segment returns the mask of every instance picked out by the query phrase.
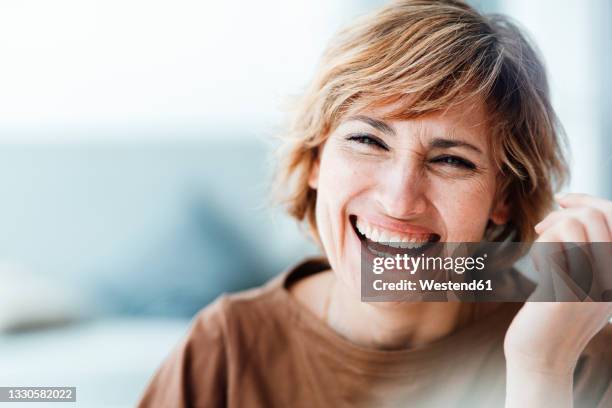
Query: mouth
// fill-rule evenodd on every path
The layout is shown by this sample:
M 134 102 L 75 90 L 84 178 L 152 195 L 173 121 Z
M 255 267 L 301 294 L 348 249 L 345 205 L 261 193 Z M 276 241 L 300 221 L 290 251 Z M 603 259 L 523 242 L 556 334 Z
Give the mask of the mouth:
M 386 257 L 393 256 L 400 254 L 416 255 L 425 252 L 442 239 L 439 234 L 428 232 L 400 232 L 386 229 L 370 223 L 366 219 L 350 214 L 349 219 L 355 233 L 365 248 L 374 255 Z

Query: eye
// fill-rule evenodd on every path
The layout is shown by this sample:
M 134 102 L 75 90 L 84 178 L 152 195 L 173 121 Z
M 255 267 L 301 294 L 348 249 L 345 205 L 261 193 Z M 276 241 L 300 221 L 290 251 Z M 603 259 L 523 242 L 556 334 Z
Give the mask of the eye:
M 355 134 L 347 136 L 347 140 L 356 142 L 357 143 L 374 147 L 375 148 L 384 150 L 388 150 L 387 145 L 380 139 L 372 135 L 366 134 Z
M 441 156 L 436 158 L 431 161 L 434 163 L 438 163 L 448 165 L 450 166 L 472 170 L 476 169 L 476 165 L 469 161 L 460 157 L 451 155 Z

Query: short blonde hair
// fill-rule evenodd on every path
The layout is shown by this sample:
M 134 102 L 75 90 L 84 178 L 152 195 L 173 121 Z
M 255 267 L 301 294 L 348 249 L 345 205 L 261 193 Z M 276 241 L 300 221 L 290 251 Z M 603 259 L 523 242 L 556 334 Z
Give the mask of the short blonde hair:
M 281 189 L 288 213 L 300 221 L 307 221 L 318 241 L 315 213 L 316 191 L 309 186 L 308 179 L 322 145 L 349 110 L 394 104 L 400 107 L 390 114 L 390 118 L 407 119 L 444 110 L 473 96 L 484 102 L 489 115 L 490 143 L 498 173 L 498 197 L 506 200 L 510 207 L 509 222 L 500 228 L 489 223 L 485 239 L 492 241 L 506 240 L 532 242 L 535 238 L 534 225 L 552 208 L 554 192 L 562 186 L 569 174 L 563 152 L 563 131 L 551 105 L 544 66 L 534 48 L 522 32 L 505 17 L 497 15 L 483 15 L 463 2 L 451 0 L 406 0 L 393 2 L 380 10 L 357 21 L 336 36 L 324 54 L 316 76 L 311 85 L 297 101 L 294 114 L 285 134 L 277 185 Z

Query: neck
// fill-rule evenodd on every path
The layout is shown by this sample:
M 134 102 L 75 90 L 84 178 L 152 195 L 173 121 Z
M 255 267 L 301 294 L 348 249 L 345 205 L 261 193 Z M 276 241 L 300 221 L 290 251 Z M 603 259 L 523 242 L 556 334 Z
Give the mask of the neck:
M 358 299 L 342 284 L 334 279 L 330 286 L 328 311 L 326 316 L 327 322 L 334 330 L 352 342 L 366 347 L 389 350 L 418 347 L 426 345 L 449 335 L 471 321 L 474 308 L 472 304 L 453 302 L 424 302 L 364 303 Z

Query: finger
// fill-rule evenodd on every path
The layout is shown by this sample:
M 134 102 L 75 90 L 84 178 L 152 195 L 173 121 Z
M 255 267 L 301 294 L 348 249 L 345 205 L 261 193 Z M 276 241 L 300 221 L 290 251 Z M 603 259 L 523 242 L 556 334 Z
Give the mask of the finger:
M 556 210 L 548 214 L 544 219 L 534 226 L 536 233 L 541 234 L 557 222 L 562 216 L 562 210 Z
M 554 301 L 556 298 L 553 283 L 553 277 L 554 271 L 552 259 L 555 253 L 559 253 L 562 249 L 562 243 L 550 243 L 540 242 L 541 236 L 530 249 L 528 254 L 530 262 L 529 265 L 534 271 L 533 276 L 538 276 L 536 288 L 528 300 L 531 301 Z
M 584 207 L 594 208 L 602 211 L 611 230 L 612 228 L 612 202 L 604 199 L 586 194 L 578 193 L 570 193 L 563 195 L 556 195 L 555 199 L 560 206 L 561 210 L 566 209 Z M 560 211 L 560 209 L 552 212 L 541 222 L 535 226 L 536 232 L 540 233 L 549 226 L 548 222 L 542 224 L 548 217 Z
M 596 300 L 601 301 L 605 301 L 607 297 L 606 293 L 612 293 L 612 275 L 610 272 L 610 265 L 612 265 L 612 248 L 609 243 L 602 243 L 598 242 L 584 245 L 588 249 L 592 256 L 592 262 L 591 266 L 593 273 L 592 291 L 593 293 L 592 297 Z
M 564 242 L 564 249 L 560 251 L 547 251 L 547 249 L 557 249 L 545 244 L 540 244 L 540 248 L 549 258 L 548 262 L 553 261 L 561 270 L 566 272 L 555 278 L 561 277 L 577 296 L 583 297 L 588 294 L 593 300 L 599 301 L 607 299 L 607 291 L 612 290 L 612 274 L 608 273 L 612 261 L 612 252 L 609 245 L 610 241 L 602 242 L 591 241 L 587 244 L 578 244 L 590 240 L 589 236 L 596 236 L 594 232 L 588 230 L 584 222 L 576 218 L 566 218 L 548 229 L 538 238 L 538 242 Z M 555 296 L 563 292 L 559 280 L 553 279 L 553 284 Z M 574 284 L 567 283 L 567 277 L 571 277 Z M 557 269 L 550 265 L 551 272 Z M 601 222 L 591 223 L 590 224 L 602 225 Z M 555 273 L 551 273 L 551 277 L 555 277 Z M 582 294 L 576 289 L 582 289 Z
M 549 284 L 555 301 L 583 301 L 589 292 L 591 274 L 584 276 L 583 266 L 584 262 L 580 248 L 572 243 L 577 242 L 586 242 L 586 231 L 581 222 L 574 218 L 566 217 L 553 227 L 547 230 L 539 240 L 544 254 L 548 257 L 545 261 L 551 280 Z M 554 242 L 558 244 L 546 244 Z M 540 264 L 544 260 L 538 260 Z
M 612 234 L 605 215 L 600 211 L 591 207 L 579 207 L 560 210 L 555 211 L 551 213 L 541 222 L 534 227 L 536 232 L 540 234 L 567 218 L 575 219 L 582 223 L 586 233 L 587 242 L 608 242 L 612 241 Z
M 582 193 L 570 193 L 568 194 L 555 196 L 555 200 L 558 202 L 561 207 L 565 208 L 582 207 L 586 206 L 600 209 L 602 211 L 607 212 L 612 210 L 612 202 L 608 200 L 590 195 Z
M 570 217 L 564 217 L 552 225 L 545 230 L 544 229 L 536 241 L 540 242 L 587 242 L 587 233 L 584 227 L 577 219 Z
M 604 214 L 600 211 L 592 208 L 584 208 L 579 210 L 577 216 L 586 232 L 587 238 L 587 242 L 612 242 L 612 234 L 611 229 Z

